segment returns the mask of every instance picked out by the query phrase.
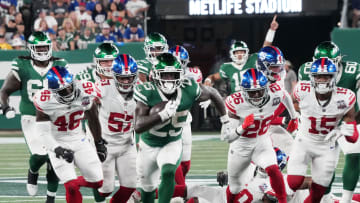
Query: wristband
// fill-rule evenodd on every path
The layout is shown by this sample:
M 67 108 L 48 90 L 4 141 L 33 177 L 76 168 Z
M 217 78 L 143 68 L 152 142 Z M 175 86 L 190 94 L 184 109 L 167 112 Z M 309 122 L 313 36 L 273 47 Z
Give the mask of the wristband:
M 212 83 L 212 80 L 210 78 L 206 78 L 204 82 L 208 82 L 207 81 L 211 83 Z
M 163 110 L 164 111 L 160 111 L 158 114 L 160 117 L 162 122 L 167 121 L 165 120 L 169 119 L 169 116 L 167 112 Z
M 222 124 L 225 123 L 229 122 L 229 118 L 227 114 L 226 114 L 222 116 L 221 115 L 220 120 Z
M 269 29 L 266 35 L 265 40 L 265 41 L 272 42 L 273 42 L 275 36 L 275 32 L 277 31 L 270 29 Z
M 242 127 L 241 125 L 235 129 L 235 133 L 239 136 L 241 136 L 245 131 Z

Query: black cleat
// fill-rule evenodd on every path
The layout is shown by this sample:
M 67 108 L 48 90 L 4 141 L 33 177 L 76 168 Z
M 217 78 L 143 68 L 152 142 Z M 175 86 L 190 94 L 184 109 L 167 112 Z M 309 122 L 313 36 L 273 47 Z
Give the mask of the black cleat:
M 45 203 L 55 203 L 55 196 L 51 196 L 47 195 L 47 199 Z

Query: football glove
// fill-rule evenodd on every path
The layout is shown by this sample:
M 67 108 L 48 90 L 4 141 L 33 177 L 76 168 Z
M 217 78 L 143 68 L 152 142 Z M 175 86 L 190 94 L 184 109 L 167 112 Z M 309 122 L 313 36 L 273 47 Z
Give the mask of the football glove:
M 66 161 L 69 163 L 71 163 L 73 161 L 74 157 L 74 151 L 70 150 L 71 149 L 66 149 L 60 146 L 59 146 L 55 148 L 54 151 L 56 155 L 56 158 L 60 158 L 61 157 Z
M 296 117 L 295 119 L 291 119 L 288 125 L 287 130 L 287 131 L 291 133 L 295 131 L 298 127 L 298 120 Z
M 347 122 L 347 123 L 343 121 L 339 128 L 341 134 L 345 136 L 346 140 L 351 143 L 355 143 L 357 140 L 359 135 L 357 130 L 356 123 L 355 121 L 351 122 Z
M 230 123 L 228 115 L 223 115 L 225 116 L 220 117 L 220 120 L 222 124 L 221 133 L 220 139 L 223 141 L 225 140 L 229 140 L 231 136 L 231 123 Z
M 217 180 L 218 184 L 222 187 L 228 184 L 228 175 L 226 171 L 221 171 L 217 173 Z
M 244 121 L 241 126 L 243 130 L 245 130 L 254 123 L 254 114 L 249 114 L 251 115 L 246 116 L 244 120 Z
M 101 162 L 104 162 L 106 160 L 107 154 L 107 149 L 105 145 L 107 144 L 107 141 L 101 138 L 100 140 L 96 141 L 95 140 L 96 151 L 97 149 L 97 154 Z
M 11 119 L 15 117 L 15 110 L 14 108 L 9 106 L 10 105 L 1 105 L 1 110 L 2 108 L 3 115 L 5 115 L 7 119 Z
M 167 120 L 176 114 L 176 110 L 177 110 L 179 104 L 178 102 L 173 100 L 169 100 L 166 104 L 163 110 L 158 113 L 161 119 L 161 121 L 165 121 Z

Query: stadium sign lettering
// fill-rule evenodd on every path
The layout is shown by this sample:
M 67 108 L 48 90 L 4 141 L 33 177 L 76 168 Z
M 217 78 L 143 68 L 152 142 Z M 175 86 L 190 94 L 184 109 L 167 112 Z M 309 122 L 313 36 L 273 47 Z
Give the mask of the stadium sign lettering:
M 189 15 L 228 15 L 251 14 L 262 14 L 285 13 L 295 13 L 302 12 L 302 0 L 188 0 L 189 10 Z

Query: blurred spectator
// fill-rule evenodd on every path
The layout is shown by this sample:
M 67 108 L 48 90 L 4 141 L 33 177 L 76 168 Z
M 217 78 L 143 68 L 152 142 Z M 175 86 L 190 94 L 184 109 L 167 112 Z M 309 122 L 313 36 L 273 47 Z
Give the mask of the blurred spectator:
M 126 5 L 127 14 L 129 18 L 143 17 L 144 16 L 143 13 L 149 9 L 149 7 L 145 1 L 141 0 L 130 0 L 126 3 L 125 7 Z
M 34 25 L 34 30 L 38 30 L 40 25 L 40 21 L 43 19 L 45 19 L 49 28 L 53 29 L 55 32 L 57 29 L 58 24 L 56 20 L 53 16 L 47 15 L 47 10 L 43 9 L 40 13 L 38 18 L 35 20 Z
M 125 26 L 128 23 L 127 19 L 124 18 L 119 15 L 121 14 L 117 11 L 115 11 L 112 13 L 109 12 L 109 19 L 108 17 L 107 23 L 112 27 L 114 24 L 116 27 L 117 28 L 123 30 Z
M 8 24 L 9 20 L 15 20 L 16 10 L 15 6 L 10 6 L 6 15 L 5 16 L 5 23 Z
M 73 11 L 78 11 L 79 9 L 80 0 L 71 0 L 70 4 L 68 8 L 68 9 L 70 12 Z
M 37 16 L 39 16 L 41 12 L 45 11 L 45 12 L 49 11 L 50 7 L 49 8 L 50 3 L 49 5 L 49 0 L 31 0 L 31 4 L 32 12 L 34 19 Z M 48 22 L 49 27 L 51 27 L 52 24 Z
M 80 21 L 81 27 L 85 27 L 88 21 L 92 21 L 92 17 L 90 16 L 86 10 L 85 6 L 85 2 L 81 2 L 79 6 L 79 10 L 77 12 L 78 18 Z
M 41 19 L 39 27 L 39 29 L 34 31 L 39 31 L 44 32 L 48 34 L 50 32 L 54 32 L 54 30 L 48 27 L 48 25 L 46 21 L 47 20 Z
M 113 10 L 111 8 L 111 4 L 114 3 L 117 7 L 117 11 L 121 11 L 119 12 L 124 13 L 124 15 L 122 17 L 126 16 L 125 15 L 125 11 L 126 11 L 125 9 L 125 5 L 127 2 L 128 1 L 115 0 L 114 1 L 110 1 L 109 10 Z
M 75 44 L 73 40 L 73 36 L 72 34 L 68 35 L 65 31 L 61 25 L 58 30 L 58 37 L 56 38 L 57 44 L 57 48 L 62 51 L 69 50 L 75 50 Z
M 92 13 L 92 18 L 96 24 L 101 25 L 103 23 L 104 23 L 107 18 L 107 14 L 103 8 L 103 7 L 101 3 L 97 3 L 95 6 L 95 10 Z
M 123 41 L 123 36 L 119 27 L 120 26 L 118 26 L 113 22 L 112 21 L 108 23 L 110 27 L 110 32 L 112 35 L 116 37 L 117 41 L 119 42 Z
M 9 39 L 10 39 L 12 35 L 16 32 L 17 29 L 16 28 L 15 18 L 13 16 L 13 18 L 9 20 L 7 24 L 5 25 L 6 31 L 6 38 Z
M 68 13 L 67 14 L 68 9 L 68 5 L 64 3 L 64 0 L 56 0 L 56 3 L 53 5 L 52 6 L 51 12 L 50 14 L 56 18 L 58 24 L 60 25 L 62 24 L 65 17 L 67 17 Z
M 360 18 L 360 0 L 352 0 L 353 15 L 352 22 L 352 27 L 354 27 L 354 28 L 358 27 L 358 23 L 360 22 L 358 22 Z
M 95 0 L 91 0 L 87 2 L 86 5 L 86 10 L 93 12 L 95 9 L 96 4 L 101 3 L 99 1 Z
M 79 31 L 81 30 L 81 26 L 80 19 L 79 19 L 77 14 L 75 14 L 77 13 L 73 11 L 69 13 L 68 17 L 72 22 L 76 30 Z
M 140 29 L 136 23 L 130 23 L 130 27 L 125 30 L 124 35 L 124 42 L 143 42 L 144 40 L 145 34 L 144 36 L 144 32 L 141 28 Z
M 56 32 L 52 31 L 51 31 L 47 34 L 49 34 L 49 38 L 51 39 L 52 47 L 53 51 L 59 51 L 59 48 L 57 46 L 57 39 L 56 39 L 57 37 Z
M 23 23 L 20 23 L 16 25 L 17 30 L 15 34 L 18 34 L 21 39 L 24 40 L 25 40 L 25 36 L 24 31 L 25 33 L 25 27 Z
M 11 50 L 12 48 L 12 46 L 8 43 L 7 42 L 5 37 L 5 33 L 4 31 L 0 31 L 0 49 L 3 50 Z
M 295 71 L 293 70 L 293 66 L 291 62 L 288 60 L 286 60 L 285 65 L 286 74 L 285 81 L 285 88 L 288 93 L 291 94 L 293 89 L 297 82 L 297 77 Z
M 2 17 L 4 14 L 8 14 L 11 6 L 15 8 L 16 8 L 17 4 L 17 0 L 0 0 L 0 13 Z
M 11 45 L 13 49 L 18 50 L 23 50 L 25 49 L 25 45 L 24 41 L 19 38 L 14 38 L 12 41 Z
M 72 20 L 69 18 L 65 18 L 63 22 L 62 27 L 68 35 L 69 34 L 74 35 L 77 30 L 76 29 L 74 25 Z
M 81 49 L 85 49 L 87 48 L 87 44 L 90 43 L 95 43 L 95 36 L 92 32 L 92 29 L 90 28 L 85 28 L 84 33 L 85 34 L 80 35 L 80 39 L 79 39 L 77 44 L 80 50 Z
M 90 20 L 88 22 L 87 20 L 86 27 L 87 28 L 91 28 L 92 32 L 95 33 L 99 33 L 101 30 L 94 21 Z
M 23 23 L 22 13 L 19 12 L 15 14 L 15 23 L 18 24 L 23 24 L 24 22 Z
M 101 34 L 97 35 L 96 38 L 96 42 L 98 43 L 107 42 L 111 42 L 116 43 L 117 41 L 115 37 L 110 33 L 110 27 L 107 23 L 103 23 L 102 27 L 102 31 Z

